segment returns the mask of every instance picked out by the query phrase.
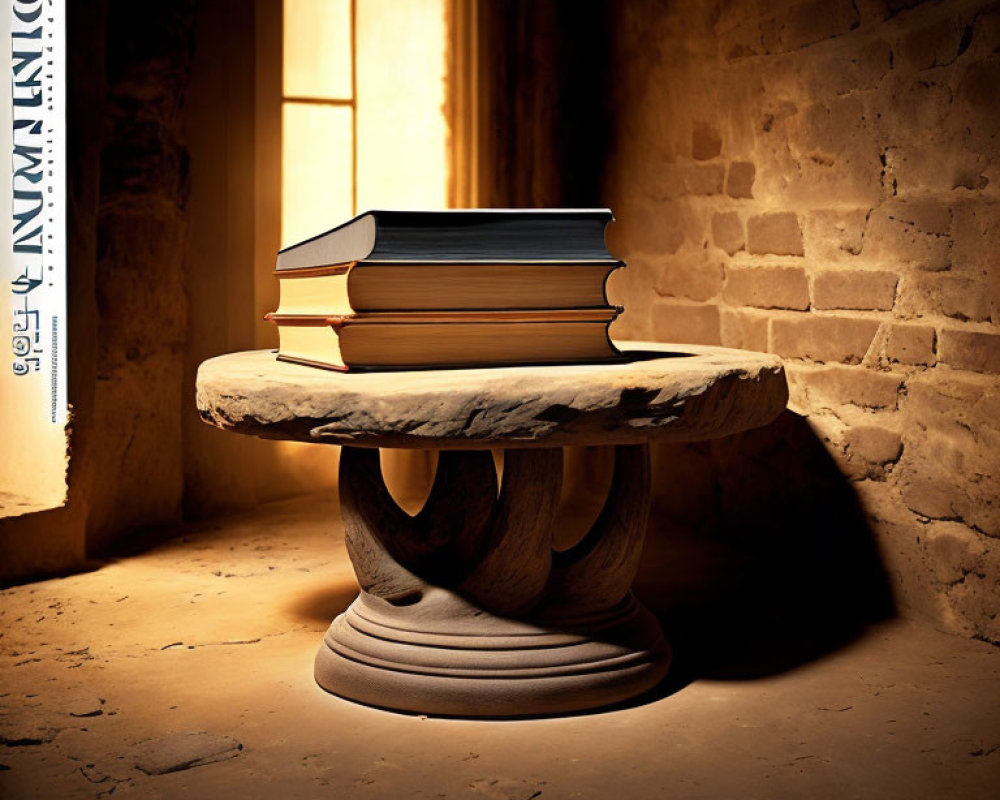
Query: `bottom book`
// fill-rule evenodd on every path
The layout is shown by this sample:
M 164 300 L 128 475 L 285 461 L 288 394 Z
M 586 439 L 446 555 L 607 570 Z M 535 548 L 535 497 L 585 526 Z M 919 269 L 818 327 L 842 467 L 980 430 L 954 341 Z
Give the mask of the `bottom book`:
M 459 367 L 524 364 L 598 362 L 614 361 L 622 357 L 608 337 L 608 327 L 617 315 L 617 308 L 530 311 L 361 313 L 335 317 L 269 314 L 267 318 L 279 325 L 278 359 L 336 370 L 356 369 Z

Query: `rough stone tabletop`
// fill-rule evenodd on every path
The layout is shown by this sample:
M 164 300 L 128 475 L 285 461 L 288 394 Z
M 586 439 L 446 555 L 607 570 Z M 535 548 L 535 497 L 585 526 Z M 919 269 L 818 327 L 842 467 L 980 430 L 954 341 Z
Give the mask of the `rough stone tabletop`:
M 197 404 L 203 420 L 220 428 L 262 437 L 369 447 L 452 449 L 635 443 L 655 438 L 682 441 L 711 439 L 769 423 L 784 409 L 788 395 L 783 367 L 777 356 L 715 347 L 639 342 L 616 342 L 626 357 L 621 363 L 342 373 L 277 361 L 273 350 L 238 352 L 210 359 L 200 366 L 197 378 Z

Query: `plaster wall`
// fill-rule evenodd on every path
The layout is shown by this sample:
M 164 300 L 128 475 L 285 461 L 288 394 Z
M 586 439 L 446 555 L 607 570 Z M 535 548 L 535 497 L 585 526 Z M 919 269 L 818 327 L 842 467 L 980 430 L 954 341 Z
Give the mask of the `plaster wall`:
M 339 448 L 296 445 L 229 434 L 202 423 L 194 403 L 196 372 L 201 361 L 223 353 L 277 346 L 276 330 L 262 316 L 277 306 L 277 283 L 271 272 L 280 237 L 281 2 L 266 0 L 253 4 L 226 0 L 199 3 L 184 107 L 183 136 L 192 176 L 187 204 L 187 239 L 181 271 L 188 308 L 179 403 L 177 409 L 184 514 L 198 518 L 298 493 L 334 487 Z
M 69 229 L 68 233 L 70 402 L 72 407 L 67 504 L 62 508 L 0 520 L 0 581 L 75 569 L 140 529 L 175 523 L 185 516 L 203 516 L 332 484 L 336 465 L 335 448 L 290 452 L 277 443 L 245 439 L 210 430 L 198 418 L 194 402 L 194 373 L 203 358 L 271 343 L 262 339 L 261 286 L 273 292 L 273 280 L 258 281 L 260 251 L 273 258 L 280 218 L 259 212 L 277 192 L 278 181 L 256 182 L 255 161 L 258 152 L 257 23 L 280 15 L 280 1 L 266 0 L 251 4 L 220 0 L 149 5 L 110 0 L 88 4 L 68 4 Z M 277 139 L 263 139 L 264 160 L 273 163 Z M 272 66 L 280 63 L 280 39 L 270 54 Z
M 714 525 L 738 529 L 741 518 L 780 521 L 806 506 L 837 508 L 835 483 L 822 479 L 823 461 L 831 458 L 859 497 L 899 607 L 954 632 L 1000 643 L 1000 327 L 1000 124 L 1000 5 L 969 0 L 934 3 L 870 0 L 779 3 L 733 0 L 695 3 L 633 2 L 619 5 L 610 19 L 614 32 L 608 95 L 612 130 L 603 194 L 620 221 L 612 230 L 612 247 L 630 266 L 613 277 L 612 294 L 628 309 L 613 331 L 619 336 L 722 345 L 777 353 L 786 358 L 794 416 L 773 430 L 767 447 L 762 433 L 738 441 L 660 453 L 660 509 L 707 527 L 694 505 L 715 497 Z M 780 466 L 795 438 L 796 420 L 808 426 L 825 450 L 782 474 Z M 816 565 L 786 559 L 787 575 Z M 817 516 L 803 514 L 801 535 L 807 538 Z

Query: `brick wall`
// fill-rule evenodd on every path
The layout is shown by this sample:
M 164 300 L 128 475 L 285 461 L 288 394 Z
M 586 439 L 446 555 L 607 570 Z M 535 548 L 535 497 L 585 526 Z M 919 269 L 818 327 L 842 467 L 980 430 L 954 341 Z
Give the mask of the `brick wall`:
M 792 410 L 803 417 L 860 498 L 900 608 L 956 632 L 1000 643 L 1000 201 L 1000 5 L 966 0 L 931 4 L 902 0 L 823 0 L 819 2 L 728 1 L 684 4 L 633 2 L 619 6 L 613 58 L 613 146 L 604 189 L 619 220 L 609 235 L 613 249 L 631 264 L 613 279 L 612 292 L 628 309 L 613 333 L 622 337 L 711 344 L 773 352 L 786 358 Z

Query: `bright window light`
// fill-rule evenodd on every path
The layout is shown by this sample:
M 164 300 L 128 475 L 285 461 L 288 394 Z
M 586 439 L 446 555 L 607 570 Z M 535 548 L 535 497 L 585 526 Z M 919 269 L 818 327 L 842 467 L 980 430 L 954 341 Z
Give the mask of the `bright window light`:
M 448 127 L 445 115 L 447 0 L 285 0 L 283 45 L 282 208 L 282 247 L 322 232 L 369 208 L 444 208 L 447 203 L 448 163 Z

